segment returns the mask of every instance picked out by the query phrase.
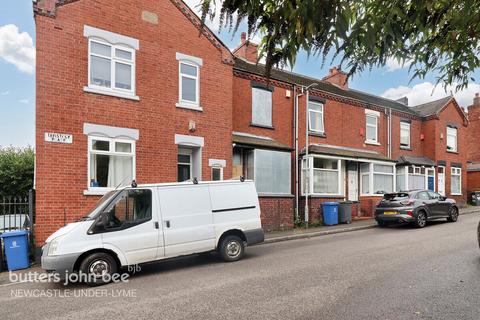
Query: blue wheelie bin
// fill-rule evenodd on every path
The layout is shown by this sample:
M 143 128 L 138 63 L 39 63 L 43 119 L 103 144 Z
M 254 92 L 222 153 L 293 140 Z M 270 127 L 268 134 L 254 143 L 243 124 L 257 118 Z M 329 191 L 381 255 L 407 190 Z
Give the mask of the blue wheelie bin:
M 323 223 L 326 225 L 337 225 L 338 223 L 338 205 L 340 205 L 336 202 L 324 202 L 323 204 L 322 202 L 323 218 Z
M 28 231 L 24 230 L 16 230 L 3 233 L 0 237 L 4 240 L 4 247 L 8 270 L 10 271 L 28 268 L 29 266 L 29 259 L 28 236 Z

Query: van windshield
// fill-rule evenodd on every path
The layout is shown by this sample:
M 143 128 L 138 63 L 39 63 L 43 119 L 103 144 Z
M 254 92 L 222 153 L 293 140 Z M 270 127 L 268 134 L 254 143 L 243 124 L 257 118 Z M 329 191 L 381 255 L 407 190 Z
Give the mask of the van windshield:
M 119 191 L 117 190 L 113 190 L 108 192 L 98 201 L 98 203 L 96 205 L 89 214 L 84 217 L 84 219 L 90 219 L 95 217 L 103 208 L 105 204 L 105 203 L 109 202 L 112 198 L 116 196 Z

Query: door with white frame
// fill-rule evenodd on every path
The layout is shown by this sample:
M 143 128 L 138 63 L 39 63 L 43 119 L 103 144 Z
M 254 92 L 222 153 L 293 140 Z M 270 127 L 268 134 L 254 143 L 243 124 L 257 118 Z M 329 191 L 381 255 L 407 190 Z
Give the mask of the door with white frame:
M 438 193 L 444 196 L 446 195 L 445 190 L 445 167 L 443 166 L 439 166 L 437 169 L 437 187 Z
M 427 189 L 431 191 L 435 191 L 435 170 L 432 168 L 426 168 L 426 183 Z
M 358 187 L 358 163 L 354 162 L 349 162 L 348 165 L 347 175 L 348 183 L 348 200 L 351 201 L 358 201 L 358 196 L 359 192 Z

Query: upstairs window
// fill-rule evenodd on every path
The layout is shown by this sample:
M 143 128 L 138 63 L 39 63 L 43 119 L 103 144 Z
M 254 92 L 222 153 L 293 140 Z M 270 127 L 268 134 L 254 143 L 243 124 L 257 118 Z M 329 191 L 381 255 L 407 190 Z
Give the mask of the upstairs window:
M 366 115 L 366 143 L 377 144 L 378 144 L 378 116 L 368 113 Z
M 457 152 L 457 128 L 452 127 L 448 126 L 447 129 L 447 151 L 452 152 Z
M 272 127 L 272 93 L 270 90 L 254 87 L 252 89 L 252 124 L 262 126 Z
M 180 81 L 179 85 L 180 89 L 180 102 L 189 103 L 195 105 L 199 105 L 199 67 L 192 63 L 182 62 L 181 60 L 180 65 Z
M 135 50 L 123 45 L 113 45 L 99 39 L 89 38 L 89 81 L 88 86 L 91 88 L 96 88 L 104 90 L 116 91 L 124 93 L 134 94 L 135 80 L 134 81 L 135 67 Z
M 323 104 L 318 102 L 313 101 L 309 101 L 308 111 L 309 113 L 309 130 L 316 133 L 324 133 L 324 111 Z
M 400 121 L 400 147 L 402 148 L 409 149 L 410 147 L 410 130 L 411 126 L 410 123 L 402 121 L 401 123 Z

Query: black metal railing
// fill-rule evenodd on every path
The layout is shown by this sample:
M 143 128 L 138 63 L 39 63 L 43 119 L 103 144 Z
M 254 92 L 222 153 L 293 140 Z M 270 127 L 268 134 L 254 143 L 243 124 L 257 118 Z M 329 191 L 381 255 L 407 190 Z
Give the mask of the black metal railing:
M 0 196 L 0 233 L 8 231 L 23 229 L 33 232 L 34 220 L 34 197 L 33 192 L 31 189 L 28 195 L 16 196 Z

